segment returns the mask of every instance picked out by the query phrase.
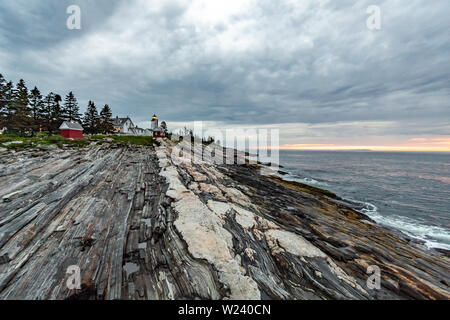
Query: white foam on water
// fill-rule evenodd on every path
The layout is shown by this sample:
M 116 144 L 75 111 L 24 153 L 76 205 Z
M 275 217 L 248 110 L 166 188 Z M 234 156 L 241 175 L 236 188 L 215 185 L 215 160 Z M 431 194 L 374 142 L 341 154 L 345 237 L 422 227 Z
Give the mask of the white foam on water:
M 402 216 L 384 216 L 379 213 L 377 207 L 370 203 L 358 201 L 351 199 L 345 199 L 356 204 L 362 205 L 362 208 L 358 210 L 365 214 L 378 223 L 401 231 L 412 238 L 424 241 L 427 248 L 438 248 L 450 250 L 450 231 L 440 227 L 422 224 L 409 218 Z
M 379 213 L 377 207 L 370 203 L 346 198 L 345 200 L 361 207 L 358 211 L 362 212 L 378 223 L 400 231 L 412 238 L 423 241 L 427 248 L 438 248 L 450 250 L 450 231 L 444 228 L 422 224 L 417 221 L 411 219 L 403 216 L 384 216 Z M 290 173 L 283 175 L 276 172 L 276 175 L 286 181 L 290 181 L 297 182 L 313 186 L 324 187 L 330 186 L 327 183 L 318 181 L 311 178 L 299 178 Z M 279 169 L 263 165 L 263 167 L 277 171 Z
M 328 184 L 324 182 L 321 182 L 311 178 L 298 178 L 290 174 L 284 176 L 280 175 L 280 177 L 287 181 L 290 181 L 297 182 L 313 186 L 328 186 Z
M 264 168 L 269 169 L 275 172 L 277 176 L 281 178 L 286 181 L 297 182 L 313 186 L 328 186 L 328 184 L 327 183 L 318 181 L 314 179 L 305 177 L 306 178 L 299 178 L 296 176 L 292 174 L 287 172 L 287 174 L 281 174 L 277 171 L 281 170 L 276 166 L 274 166 L 260 165 Z

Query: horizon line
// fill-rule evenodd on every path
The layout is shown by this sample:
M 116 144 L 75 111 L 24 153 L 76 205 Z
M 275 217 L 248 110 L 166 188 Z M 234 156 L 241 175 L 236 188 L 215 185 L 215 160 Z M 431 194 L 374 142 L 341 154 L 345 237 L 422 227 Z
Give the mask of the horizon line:
M 384 152 L 434 152 L 432 153 L 443 152 L 450 153 L 450 147 L 427 147 L 419 146 L 415 147 L 411 146 L 354 146 L 318 145 L 310 145 L 306 144 L 298 145 L 291 145 L 287 144 L 285 145 L 277 146 L 278 150 L 309 151 L 356 151 L 377 152 L 375 151 Z M 268 145 L 268 149 L 273 149 L 274 147 Z

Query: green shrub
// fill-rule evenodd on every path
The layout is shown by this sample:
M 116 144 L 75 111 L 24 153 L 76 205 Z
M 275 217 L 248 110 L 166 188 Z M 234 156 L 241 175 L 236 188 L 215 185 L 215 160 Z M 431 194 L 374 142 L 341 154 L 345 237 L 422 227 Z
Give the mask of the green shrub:
M 9 130 L 9 129 L 4 131 L 3 135 L 7 135 L 13 137 L 20 137 L 24 138 L 28 136 L 28 135 L 22 132 L 14 130 Z
M 42 139 L 48 137 L 49 135 L 48 133 L 44 132 L 39 132 L 35 134 L 35 137 L 38 138 Z

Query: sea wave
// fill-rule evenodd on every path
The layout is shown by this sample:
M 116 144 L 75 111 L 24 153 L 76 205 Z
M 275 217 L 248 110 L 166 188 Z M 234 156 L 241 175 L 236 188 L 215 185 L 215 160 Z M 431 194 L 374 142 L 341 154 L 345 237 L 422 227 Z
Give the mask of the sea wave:
M 290 181 L 297 182 L 313 186 L 327 186 L 329 185 L 325 182 L 316 180 L 311 178 L 305 177 L 302 178 L 295 174 L 294 174 L 287 172 L 280 173 L 279 168 L 265 165 L 260 165 L 263 167 L 267 169 L 274 171 L 275 175 L 281 178 L 286 181 Z
M 450 230 L 440 227 L 427 225 L 403 216 L 386 216 L 379 213 L 377 206 L 371 203 L 355 200 L 353 199 L 345 198 L 343 199 L 351 204 L 355 210 L 362 212 L 378 223 L 400 231 L 412 238 L 423 241 L 427 248 L 438 248 L 450 250 Z M 292 181 L 318 187 L 327 187 L 331 190 L 326 182 L 316 180 L 312 178 L 298 176 L 289 172 L 282 174 L 276 172 L 275 174 L 282 179 L 286 181 Z M 269 168 L 278 171 L 278 169 L 263 165 L 263 167 Z
M 282 178 L 287 181 L 292 181 L 301 183 L 313 186 L 327 186 L 329 185 L 325 182 L 318 181 L 314 179 L 305 177 L 306 178 L 299 178 L 296 176 L 290 175 L 288 175 Z
M 377 207 L 371 203 L 358 201 L 353 199 L 344 199 L 354 205 L 356 205 L 355 209 L 365 214 L 378 223 L 401 231 L 412 238 L 414 238 L 423 241 L 428 248 L 438 248 L 450 250 L 450 231 L 444 228 L 423 224 L 409 218 L 402 216 L 384 216 L 379 213 Z
M 296 175 L 289 173 L 285 174 L 281 174 L 279 173 L 276 175 L 286 181 L 296 182 L 308 185 L 315 186 L 325 187 L 329 185 L 326 182 L 320 181 L 310 178 L 306 177 L 302 178 Z

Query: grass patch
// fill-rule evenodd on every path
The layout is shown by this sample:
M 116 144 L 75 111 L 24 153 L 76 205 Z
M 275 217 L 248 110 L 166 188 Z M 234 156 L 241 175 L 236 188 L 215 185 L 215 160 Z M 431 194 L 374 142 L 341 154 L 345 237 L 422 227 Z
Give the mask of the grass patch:
M 102 140 L 108 136 L 105 135 L 94 135 L 89 138 L 92 140 Z
M 73 139 L 67 139 L 59 135 L 51 135 L 43 133 L 39 133 L 32 137 L 26 137 L 14 134 L 4 134 L 0 135 L 0 148 L 5 148 L 11 150 L 21 150 L 34 147 L 55 145 L 59 148 L 62 148 L 66 146 L 71 147 L 84 147 L 93 142 L 97 145 L 102 145 L 107 142 L 107 139 L 112 139 L 112 142 L 118 144 L 123 145 L 152 146 L 155 141 L 152 136 L 117 136 L 95 135 L 88 138 L 71 140 Z M 3 145 L 3 143 L 10 143 L 7 145 Z M 12 142 L 18 142 L 16 143 L 11 143 Z
M 57 147 L 62 148 L 65 146 L 78 147 L 84 147 L 88 145 L 89 141 L 85 139 L 81 139 L 73 140 L 64 138 L 58 135 L 49 135 L 40 133 L 33 137 L 25 137 L 12 134 L 6 134 L 0 135 L 0 147 L 2 147 L 11 150 L 21 150 L 34 147 L 56 145 Z M 9 142 L 12 144 L 7 145 L 3 145 L 3 143 L 7 143 Z M 12 143 L 16 141 L 21 143 Z
M 0 136 L 0 144 L 7 142 L 18 141 L 24 141 L 25 139 L 24 137 L 8 134 L 3 134 L 1 135 Z
M 149 136 L 109 136 L 111 137 L 108 137 L 113 139 L 115 143 L 118 143 L 127 145 L 148 146 L 152 146 L 153 144 L 153 137 Z

